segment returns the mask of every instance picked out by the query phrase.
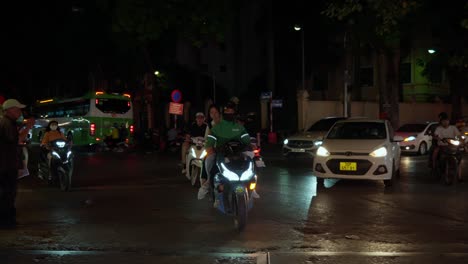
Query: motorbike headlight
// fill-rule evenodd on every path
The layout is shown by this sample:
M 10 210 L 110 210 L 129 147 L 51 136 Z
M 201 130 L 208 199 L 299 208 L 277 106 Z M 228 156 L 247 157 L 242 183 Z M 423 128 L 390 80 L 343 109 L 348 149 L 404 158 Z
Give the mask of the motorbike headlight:
M 326 157 L 330 156 L 330 152 L 325 148 L 322 146 L 320 146 L 317 150 L 317 155 L 322 157 Z
M 222 175 L 228 179 L 230 181 L 239 181 L 239 176 L 235 173 L 226 168 L 226 167 L 223 163 L 221 164 L 222 170 Z
M 69 151 L 67 153 L 67 159 L 70 158 L 70 157 L 72 153 L 73 152 Z
M 416 137 L 415 136 L 411 136 L 406 138 L 405 137 L 404 141 L 407 142 L 416 140 Z
M 192 147 L 191 150 L 191 155 L 194 157 L 196 157 L 196 154 L 194 149 Z
M 455 140 L 451 139 L 450 138 L 449 143 L 455 146 L 459 146 L 460 145 L 460 141 L 459 140 Z
M 59 154 L 57 152 L 53 151 L 52 150 L 52 155 L 55 156 L 55 157 L 60 159 L 61 158 Z
M 66 144 L 66 142 L 62 141 L 58 141 L 57 143 L 56 141 L 56 146 L 60 148 L 63 148 Z
M 245 181 L 250 180 L 250 178 L 254 176 L 254 172 L 252 166 L 252 162 L 250 162 L 249 167 L 245 172 L 243 172 L 240 178 L 240 181 Z
M 284 145 L 287 145 L 289 141 L 287 140 L 289 139 L 285 139 L 283 142 Z
M 385 157 L 387 154 L 388 153 L 386 148 L 385 147 L 381 147 L 377 149 L 370 153 L 371 156 L 376 157 Z
M 200 156 L 200 159 L 202 159 L 207 155 L 207 151 L 205 150 L 204 149 Z

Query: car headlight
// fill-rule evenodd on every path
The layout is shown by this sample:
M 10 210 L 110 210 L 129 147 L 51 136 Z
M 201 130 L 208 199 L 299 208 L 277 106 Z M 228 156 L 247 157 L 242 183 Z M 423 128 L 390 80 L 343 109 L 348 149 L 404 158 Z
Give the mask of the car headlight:
M 313 143 L 315 144 L 313 145 L 317 146 L 321 146 L 323 143 L 323 141 L 319 140 Z
M 239 176 L 235 173 L 226 168 L 227 167 L 223 164 L 225 163 L 221 163 L 222 171 L 222 175 L 228 179 L 230 181 L 239 181 Z
M 201 155 L 200 154 L 200 159 L 202 159 L 207 155 L 207 151 L 205 150 L 204 149 Z
M 388 153 L 386 148 L 385 147 L 381 147 L 375 150 L 371 153 L 370 154 L 371 156 L 376 157 L 385 157 L 387 154 Z
M 317 150 L 317 155 L 319 156 L 326 157 L 330 156 L 330 152 L 325 148 L 322 146 L 320 146 Z
M 415 136 L 411 136 L 404 139 L 405 142 L 412 141 L 416 140 L 416 137 Z
M 289 141 L 288 139 L 285 139 L 283 142 L 284 145 L 287 145 Z
M 250 180 L 250 178 L 254 176 L 254 172 L 252 166 L 252 162 L 250 162 L 249 167 L 245 172 L 243 172 L 240 178 L 240 181 L 245 181 Z
M 453 139 L 449 140 L 449 143 L 455 146 L 459 146 L 460 145 L 460 141 L 458 140 L 451 140 Z

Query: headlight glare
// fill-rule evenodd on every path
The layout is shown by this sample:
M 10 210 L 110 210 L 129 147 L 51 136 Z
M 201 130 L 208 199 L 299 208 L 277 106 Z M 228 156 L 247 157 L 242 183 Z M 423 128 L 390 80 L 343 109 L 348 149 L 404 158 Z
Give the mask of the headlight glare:
M 376 157 L 385 157 L 387 154 L 388 153 L 386 148 L 385 147 L 381 147 L 375 150 L 371 153 L 370 154 L 371 156 Z
M 226 167 L 223 162 L 221 165 L 222 169 L 222 175 L 228 179 L 230 181 L 239 181 L 239 176 L 235 173 L 226 168 Z
M 59 154 L 57 152 L 53 151 L 52 150 L 52 155 L 55 156 L 55 157 L 60 159 L 61 158 Z
M 201 155 L 200 154 L 200 159 L 202 159 L 207 155 L 207 151 L 205 150 L 204 149 Z
M 330 152 L 325 148 L 322 146 L 320 146 L 317 150 L 317 155 L 322 157 L 326 157 L 330 156 Z
M 416 140 L 416 137 L 415 136 L 411 136 L 406 138 L 405 137 L 404 141 L 407 142 Z
M 250 179 L 254 174 L 252 167 L 252 162 L 250 162 L 249 167 L 245 172 L 243 172 L 240 178 L 240 181 L 246 181 Z
M 283 142 L 284 145 L 287 145 L 289 141 L 288 139 L 285 139 Z

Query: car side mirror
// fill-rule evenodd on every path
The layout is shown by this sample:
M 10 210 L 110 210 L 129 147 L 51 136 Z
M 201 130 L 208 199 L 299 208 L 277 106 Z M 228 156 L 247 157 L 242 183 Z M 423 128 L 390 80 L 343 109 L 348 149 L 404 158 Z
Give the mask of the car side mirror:
M 400 142 L 404 140 L 405 139 L 401 136 L 394 136 L 393 141 L 394 142 Z

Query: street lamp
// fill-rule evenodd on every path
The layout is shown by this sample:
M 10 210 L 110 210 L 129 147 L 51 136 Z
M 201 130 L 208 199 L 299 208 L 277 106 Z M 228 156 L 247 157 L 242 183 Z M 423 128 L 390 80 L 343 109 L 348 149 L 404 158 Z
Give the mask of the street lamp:
M 304 36 L 304 28 L 299 25 L 295 25 L 294 28 L 295 31 L 301 31 L 301 36 L 302 54 L 302 89 L 305 90 L 305 53 Z
M 160 72 L 156 70 L 154 73 L 154 75 L 159 76 L 160 74 Z

